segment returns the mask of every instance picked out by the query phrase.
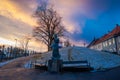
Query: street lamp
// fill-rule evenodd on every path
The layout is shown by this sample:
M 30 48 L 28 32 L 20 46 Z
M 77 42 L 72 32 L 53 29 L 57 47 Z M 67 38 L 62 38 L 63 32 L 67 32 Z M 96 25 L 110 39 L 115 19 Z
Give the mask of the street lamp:
M 15 39 L 15 49 L 17 46 L 17 39 Z

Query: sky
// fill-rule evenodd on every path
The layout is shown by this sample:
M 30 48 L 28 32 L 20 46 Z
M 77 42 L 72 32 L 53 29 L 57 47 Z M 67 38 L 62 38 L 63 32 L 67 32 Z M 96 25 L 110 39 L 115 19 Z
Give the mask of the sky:
M 115 28 L 116 24 L 120 24 L 120 1 L 118 0 L 0 0 L 0 44 L 4 44 L 15 45 L 15 40 L 17 39 L 18 41 L 22 40 L 25 36 L 31 36 L 32 34 L 32 30 L 36 24 L 36 20 L 32 16 L 34 13 L 38 5 L 41 5 L 43 1 L 46 2 L 47 2 L 47 6 L 53 6 L 53 7 L 58 13 L 62 18 L 62 23 L 65 27 L 65 28 L 69 33 L 68 37 L 72 44 L 79 46 L 83 46 L 83 43 L 89 44 L 93 39 L 94 37 L 98 38 L 102 36 L 110 31 L 114 28 Z M 47 48 L 42 43 L 38 43 L 36 40 L 32 39 L 29 44 L 29 48 L 36 50 L 44 50 Z

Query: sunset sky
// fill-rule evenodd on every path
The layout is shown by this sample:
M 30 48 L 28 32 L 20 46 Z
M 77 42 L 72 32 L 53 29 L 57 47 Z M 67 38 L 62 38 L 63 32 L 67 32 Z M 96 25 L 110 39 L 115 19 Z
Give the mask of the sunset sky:
M 83 43 L 89 44 L 91 40 L 95 37 L 98 38 L 112 30 L 116 25 L 116 24 L 120 24 L 120 1 L 118 0 L 43 0 L 44 1 L 46 1 L 48 5 L 53 5 L 53 8 L 59 13 L 62 18 L 62 22 L 65 27 L 65 28 L 69 33 L 69 38 L 72 43 L 79 46 L 83 46 Z M 15 39 L 20 40 L 25 36 L 29 36 L 32 35 L 32 30 L 36 23 L 35 19 L 32 16 L 38 5 L 42 5 L 42 0 L 4 0 L 0 0 L 0 44 L 4 44 L 15 45 Z M 38 49 L 45 50 L 45 46 L 42 45 L 44 44 L 38 44 L 33 38 L 30 42 L 29 46 L 31 49 L 38 50 Z

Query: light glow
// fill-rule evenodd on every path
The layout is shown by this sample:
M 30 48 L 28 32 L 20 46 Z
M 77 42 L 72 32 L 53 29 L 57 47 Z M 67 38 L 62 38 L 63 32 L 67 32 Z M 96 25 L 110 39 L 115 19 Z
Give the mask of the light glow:
M 0 44 L 3 45 L 15 45 L 15 42 L 8 40 L 4 38 L 1 38 L 0 36 Z

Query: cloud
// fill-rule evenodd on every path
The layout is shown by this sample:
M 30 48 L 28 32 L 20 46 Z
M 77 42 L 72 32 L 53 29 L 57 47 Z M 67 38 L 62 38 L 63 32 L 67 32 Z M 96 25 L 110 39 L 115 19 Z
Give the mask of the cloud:
M 76 3 L 77 2 L 73 0 L 69 0 L 69 2 L 66 0 L 67 1 L 63 0 L 56 0 L 58 1 L 54 0 L 50 0 L 49 4 L 51 5 L 51 3 L 54 7 L 56 11 L 57 9 L 57 11 L 60 15 L 61 16 L 63 17 L 62 21 L 63 19 L 63 23 L 64 25 L 66 30 L 73 34 L 73 33 L 78 32 L 82 33 L 81 32 L 81 28 L 79 23 L 74 21 L 74 20 L 71 19 L 76 12 L 74 10 L 77 8 L 75 7 L 79 7 L 77 6 L 81 4 L 77 4 L 80 2 Z M 79 1 L 81 0 L 76 0 Z
M 84 47 L 88 45 L 88 43 L 84 40 L 80 40 L 76 41 L 72 39 L 73 40 L 70 40 L 72 44 L 76 46 L 80 46 Z
M 28 35 L 32 35 L 32 27 L 29 27 L 31 26 L 18 20 L 8 18 L 4 16 L 1 16 L 0 14 L 0 35 L 1 33 L 0 38 L 0 44 L 2 44 L 13 45 L 13 47 L 15 43 L 15 39 L 17 39 L 19 42 L 22 38 L 23 39 L 24 36 Z M 42 44 L 38 44 L 38 42 L 33 39 L 32 39 L 29 44 L 29 49 L 39 51 L 45 51 L 46 49 L 44 48 L 47 47 Z M 38 49 L 40 48 L 44 49 L 42 50 Z M 20 45 L 18 41 L 18 43 L 19 47 Z
M 0 33 L 3 34 L 13 34 L 11 35 L 15 34 L 13 35 L 20 33 L 19 34 L 21 33 L 24 34 L 28 34 L 32 31 L 32 27 L 31 29 L 30 25 L 27 24 L 20 21 L 21 20 L 11 19 L 10 18 L 0 15 Z M 17 36 L 18 35 L 16 35 L 16 36 Z M 19 37 L 20 37 L 20 36 L 19 35 Z
M 34 39 L 32 39 L 29 44 L 29 46 L 28 44 L 29 49 L 37 51 L 43 52 L 47 51 L 47 46 L 46 46 L 42 43 L 39 42 Z M 38 44 L 39 43 L 41 44 Z M 34 45 L 36 46 L 33 46 Z
M 15 39 L 21 40 L 19 39 L 21 39 L 26 35 L 32 35 L 32 31 L 33 25 L 37 25 L 36 24 L 35 20 L 31 17 L 34 10 L 35 10 L 35 6 L 37 6 L 36 3 L 32 3 L 35 1 L 33 0 L 29 1 L 23 0 L 22 1 L 18 0 L 3 0 L 2 4 L 1 2 L 0 5 L 1 5 L 0 10 L 0 35 L 1 33 L 0 37 L 0 41 L 3 41 L 1 42 L 0 43 L 3 43 L 3 45 L 5 41 L 6 43 L 4 44 L 14 45 L 15 43 Z M 34 40 L 31 40 L 29 49 L 30 48 L 38 51 L 41 45 L 44 47 L 43 44 L 37 44 L 39 43 Z
M 60 15 L 61 16 L 63 17 L 63 24 L 64 24 L 66 29 L 71 33 L 73 34 L 77 32 L 78 33 L 82 34 L 82 28 L 85 27 L 86 19 L 96 19 L 98 15 L 102 13 L 106 8 L 106 4 L 105 6 L 106 1 L 101 0 L 103 1 L 98 0 L 94 1 L 96 0 L 68 0 L 70 1 L 66 0 L 49 0 L 49 4 L 54 6 L 55 10 L 57 10 L 57 11 Z
M 65 20 L 62 22 L 65 27 L 65 28 L 68 32 L 72 34 L 77 33 L 81 33 L 82 32 L 80 28 L 79 29 L 80 25 L 79 24 L 71 21 L 70 20 L 66 21 Z
M 115 13 L 116 14 L 119 7 L 119 0 L 82 0 L 42 0 L 44 1 L 48 1 L 48 3 L 51 4 L 47 6 L 53 5 L 55 10 L 57 10 L 58 13 L 62 18 L 63 16 L 62 23 L 65 27 L 65 29 L 71 33 L 71 37 L 70 38 L 71 42 L 77 45 L 82 45 L 83 41 L 87 42 L 83 39 L 89 40 L 88 37 L 90 38 L 89 33 L 87 37 L 86 39 L 85 36 L 88 32 L 89 31 L 90 33 L 91 29 L 91 27 L 97 29 L 98 27 L 93 26 L 96 24 L 89 23 L 91 25 L 88 25 L 88 23 L 98 19 L 100 15 L 106 11 L 111 11 L 111 14 L 107 15 L 108 19 L 112 17 L 113 16 L 109 17 L 114 11 L 113 18 Z M 33 26 L 36 25 L 36 21 L 32 16 L 32 15 L 36 9 L 36 8 L 41 2 L 41 0 L 2 0 L 2 1 L 0 4 L 0 32 L 1 36 L 0 37 L 13 41 L 14 41 L 15 38 L 22 38 L 22 36 L 29 34 L 31 34 Z M 34 41 L 33 41 L 30 46 L 32 47 L 36 47 L 31 45 L 38 44 Z M 78 39 L 77 41 L 74 39 Z M 115 20 L 117 17 L 116 15 Z M 89 30 L 86 29 L 90 28 Z M 80 37 L 81 35 L 82 37 L 82 38 Z M 98 22 L 100 23 L 99 20 Z M 38 45 L 37 48 L 38 50 Z M 104 21 L 103 19 L 102 21 Z M 96 26 L 98 26 L 97 24 Z M 102 26 L 101 24 L 100 26 Z
M 71 46 L 82 46 L 83 47 L 88 45 L 88 42 L 85 40 L 80 39 L 82 40 L 76 40 L 72 38 L 69 36 L 68 37 L 62 38 L 59 39 L 61 40 L 59 41 L 64 42 L 68 40 L 70 42 Z M 84 46 L 84 44 L 85 44 L 85 45 Z
M 14 2 L 19 0 L 3 0 L 0 4 L 1 5 L 0 10 L 0 14 L 7 17 L 12 18 L 10 19 L 14 18 L 18 20 L 22 20 L 21 21 L 26 23 L 27 24 L 32 25 L 30 26 L 36 25 L 35 21 L 32 17 L 31 13 L 33 12 L 31 11 L 35 9 L 29 8 L 28 7 L 28 11 L 25 7 L 21 7 L 23 6 L 27 6 L 25 5 L 24 5 L 21 3 L 19 3 L 19 5 Z M 25 0 L 24 0 L 22 1 L 27 1 Z M 30 3 L 29 5 L 31 5 Z M 19 6 L 20 4 L 21 6 Z
M 85 43 L 90 42 L 91 39 L 89 39 L 93 37 L 92 35 L 90 38 L 87 28 L 92 27 L 91 28 L 95 26 L 89 25 L 86 26 L 86 24 L 88 20 L 92 21 L 93 20 L 97 20 L 100 16 L 101 15 L 109 9 L 111 9 L 111 6 L 114 6 L 111 4 L 116 4 L 116 1 L 118 1 L 118 0 L 112 1 L 114 0 L 68 0 L 70 1 L 66 0 L 50 0 L 49 3 L 52 4 L 57 11 L 60 15 L 61 16 L 63 17 L 63 24 L 65 25 L 65 29 L 71 33 L 73 35 L 69 38 L 74 41 L 71 41 L 76 44 L 79 43 L 77 44 L 81 45 L 83 44 L 79 44 L 80 42 L 83 43 L 83 41 L 87 42 Z M 87 38 L 85 38 L 87 37 L 82 35 L 88 35 L 89 37 Z M 77 37 L 76 38 L 76 39 L 73 38 Z M 97 25 L 96 28 L 97 30 Z M 75 40 L 78 39 L 77 41 Z M 85 26 L 86 28 L 84 28 Z
M 26 14 L 27 13 L 29 15 L 33 14 L 33 13 L 36 9 L 38 4 L 37 1 L 38 0 L 29 0 L 31 1 L 25 0 L 11 0 L 11 3 L 15 5 L 13 6 L 17 6 L 15 7 L 19 8 L 19 10 L 24 12 Z
M 85 17 L 90 18 L 91 18 L 91 15 L 89 15 L 88 10 L 90 11 L 90 7 L 87 7 L 89 6 L 85 4 L 89 4 L 87 2 L 87 0 L 68 0 L 70 1 L 66 0 L 50 0 L 49 3 L 51 5 L 53 5 L 53 7 L 58 13 L 58 15 L 59 13 L 61 17 L 62 15 L 62 22 L 65 27 L 66 30 L 73 35 L 73 36 L 69 35 L 70 36 L 72 37 L 69 37 L 72 43 L 76 45 L 84 45 L 79 43 L 81 42 L 82 44 L 83 40 L 82 42 L 83 38 L 82 40 L 75 41 L 75 39 L 73 39 L 74 34 L 75 36 L 75 34 L 79 34 L 78 38 L 83 32 L 82 31 L 83 26 L 84 28 L 85 26 L 84 27 L 85 23 L 85 22 L 84 18 L 80 18 L 83 17 L 87 18 Z M 75 19 L 77 18 L 78 20 Z

